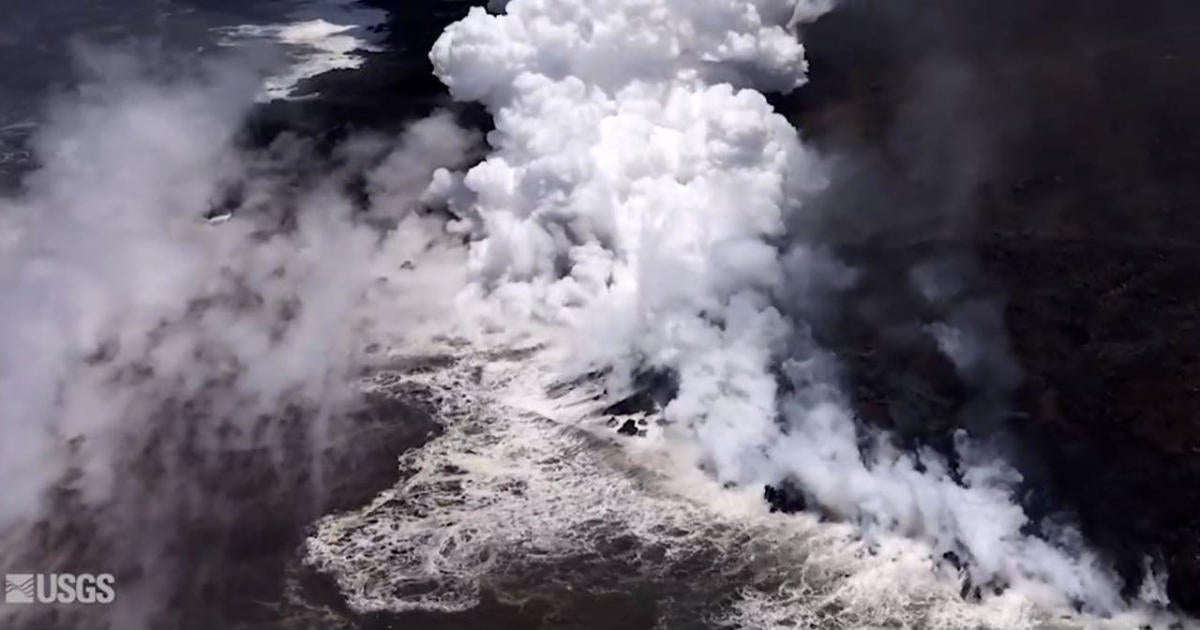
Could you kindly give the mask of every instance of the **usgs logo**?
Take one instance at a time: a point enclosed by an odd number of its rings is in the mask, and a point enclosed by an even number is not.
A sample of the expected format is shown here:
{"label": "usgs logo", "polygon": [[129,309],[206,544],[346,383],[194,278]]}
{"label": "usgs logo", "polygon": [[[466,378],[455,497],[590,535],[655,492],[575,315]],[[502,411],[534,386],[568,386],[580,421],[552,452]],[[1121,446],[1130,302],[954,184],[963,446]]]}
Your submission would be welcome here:
{"label": "usgs logo", "polygon": [[11,604],[31,604],[35,603],[52,604],[108,604],[115,600],[114,577],[110,574],[52,574],[6,574],[5,579],[5,602]]}

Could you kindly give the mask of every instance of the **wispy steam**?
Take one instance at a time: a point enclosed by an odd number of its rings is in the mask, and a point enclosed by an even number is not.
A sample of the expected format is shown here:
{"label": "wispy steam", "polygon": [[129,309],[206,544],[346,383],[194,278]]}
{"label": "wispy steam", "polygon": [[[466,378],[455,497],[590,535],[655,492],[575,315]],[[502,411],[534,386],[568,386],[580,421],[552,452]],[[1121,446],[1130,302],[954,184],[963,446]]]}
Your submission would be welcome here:
{"label": "wispy steam", "polygon": [[[301,139],[282,137],[264,151],[241,148],[237,140],[262,79],[236,60],[217,61],[166,80],[130,55],[90,51],[88,80],[76,93],[60,99],[34,142],[42,167],[29,176],[20,195],[0,201],[0,475],[8,481],[0,513],[1,568],[49,571],[88,562],[127,578],[143,571],[153,580],[126,579],[112,621],[141,626],[171,592],[171,552],[182,542],[175,520],[193,514],[221,520],[224,498],[202,479],[230,464],[230,454],[260,452],[267,461],[318,456],[340,429],[336,420],[356,397],[353,384],[366,346],[445,314],[455,290],[452,269],[463,265],[441,245],[441,223],[415,215],[436,169],[462,161],[473,140],[443,114],[419,123],[401,139],[358,140],[331,157],[321,157]],[[79,526],[91,528],[87,541],[66,545],[53,532]],[[354,181],[367,181],[366,208],[346,194]]]}

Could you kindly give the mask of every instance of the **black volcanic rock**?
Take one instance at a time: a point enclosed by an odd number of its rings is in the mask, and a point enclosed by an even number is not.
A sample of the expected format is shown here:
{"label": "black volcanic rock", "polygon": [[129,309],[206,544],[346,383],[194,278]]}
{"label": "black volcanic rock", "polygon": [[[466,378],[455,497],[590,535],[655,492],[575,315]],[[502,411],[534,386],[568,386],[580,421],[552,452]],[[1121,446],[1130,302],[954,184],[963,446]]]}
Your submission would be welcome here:
{"label": "black volcanic rock", "polygon": [[807,501],[802,491],[790,481],[785,481],[775,485],[764,485],[764,500],[769,504],[771,513],[780,512],[787,514],[801,512],[807,509]]}
{"label": "black volcanic rock", "polygon": [[601,413],[616,415],[628,415],[638,413],[654,413],[659,408],[650,391],[642,390],[624,398],[603,409]]}
{"label": "black volcanic rock", "polygon": [[603,409],[602,413],[611,415],[652,414],[659,412],[669,401],[673,399],[678,389],[678,384],[675,376],[666,372],[644,372],[635,375],[633,386],[634,392]]}
{"label": "black volcanic rock", "polygon": [[639,433],[639,428],[635,420],[631,419],[627,419],[617,430],[617,432],[622,435],[629,436],[637,436]]}

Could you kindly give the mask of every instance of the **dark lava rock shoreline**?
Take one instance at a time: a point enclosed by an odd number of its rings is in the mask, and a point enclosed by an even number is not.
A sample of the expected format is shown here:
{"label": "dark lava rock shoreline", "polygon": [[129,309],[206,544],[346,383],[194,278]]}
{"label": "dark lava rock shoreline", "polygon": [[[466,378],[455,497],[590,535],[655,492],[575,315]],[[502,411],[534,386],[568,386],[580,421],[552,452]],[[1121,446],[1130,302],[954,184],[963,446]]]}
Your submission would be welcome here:
{"label": "dark lava rock shoreline", "polygon": [[[804,39],[811,63],[811,83],[792,96],[774,99],[808,139],[841,159],[842,175],[822,202],[837,208],[819,229],[860,265],[869,281],[931,262],[950,263],[965,284],[995,300],[1020,376],[998,433],[1026,477],[1027,506],[1035,517],[1066,509],[1079,521],[1087,537],[1110,555],[1135,590],[1147,556],[1168,571],[1170,600],[1187,611],[1200,613],[1200,282],[1200,50],[1200,5],[1184,0],[1157,0],[1132,4],[1109,0],[848,0],[805,30]],[[912,289],[896,289],[897,282],[877,282],[873,291],[845,298],[847,321],[823,331],[848,365],[861,415],[886,418],[906,388],[933,393],[918,401],[927,417],[908,434],[935,444],[969,421],[960,412],[973,395],[934,348],[889,333],[929,323],[931,314],[911,309]],[[914,376],[913,383],[889,389],[876,376],[882,367]],[[869,313],[882,304],[901,313],[882,323]]]}

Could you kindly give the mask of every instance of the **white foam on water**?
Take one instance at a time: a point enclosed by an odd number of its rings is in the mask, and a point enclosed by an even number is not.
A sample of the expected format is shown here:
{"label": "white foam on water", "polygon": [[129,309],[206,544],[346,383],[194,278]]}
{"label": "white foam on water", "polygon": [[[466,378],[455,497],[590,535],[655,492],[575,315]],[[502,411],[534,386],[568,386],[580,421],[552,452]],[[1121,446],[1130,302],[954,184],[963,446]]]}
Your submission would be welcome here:
{"label": "white foam on water", "polygon": [[34,132],[37,128],[37,123],[33,121],[22,121],[18,122],[0,125],[0,169],[6,164],[23,164],[29,162],[32,158],[32,152],[24,147],[22,141]]}
{"label": "white foam on water", "polygon": [[14,123],[0,125],[0,134],[23,133],[21,134],[28,133],[37,128],[38,124],[36,121],[22,121]]}
{"label": "white foam on water", "polygon": [[679,441],[664,437],[651,417],[646,438],[619,439],[597,411],[599,386],[588,382],[547,396],[560,360],[551,350],[467,350],[457,343],[439,363],[395,358],[408,368],[381,371],[367,387],[405,397],[422,390],[438,408],[446,433],[400,459],[406,477],[364,509],[323,519],[306,543],[305,562],[332,576],[355,611],[463,611],[477,605],[484,587],[513,602],[558,593],[631,591],[648,583],[664,591],[659,626],[701,615],[715,626],[746,628],[1127,628],[1165,620],[1147,611],[1129,611],[1108,620],[1040,607],[1016,589],[983,595],[978,602],[962,599],[960,574],[937,559],[926,543],[888,535],[866,542],[853,524],[821,522],[816,516],[771,514],[755,489],[724,487],[692,465],[693,457]]}
{"label": "white foam on water", "polygon": [[333,70],[352,70],[361,67],[365,60],[360,53],[379,51],[378,38],[370,29],[382,23],[386,16],[386,12],[357,6],[352,2],[330,2],[307,6],[293,13],[294,22],[262,25],[241,25],[216,29],[220,37],[219,43],[224,46],[235,46],[257,41],[273,42],[281,46],[290,61],[286,69],[265,79],[259,101],[295,98],[294,91],[301,82]]}

